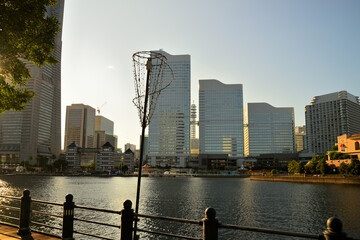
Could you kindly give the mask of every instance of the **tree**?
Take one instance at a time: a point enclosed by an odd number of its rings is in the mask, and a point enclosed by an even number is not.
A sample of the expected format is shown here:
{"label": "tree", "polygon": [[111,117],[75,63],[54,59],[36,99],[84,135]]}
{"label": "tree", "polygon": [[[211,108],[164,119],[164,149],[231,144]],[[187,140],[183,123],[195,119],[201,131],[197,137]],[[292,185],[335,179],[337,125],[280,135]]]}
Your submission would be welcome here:
{"label": "tree", "polygon": [[272,169],[271,171],[271,175],[278,175],[279,173],[279,171],[275,169]]}
{"label": "tree", "polygon": [[297,173],[304,173],[304,163],[303,162],[299,162],[296,170]]}
{"label": "tree", "polygon": [[2,0],[0,3],[0,80],[0,113],[10,110],[15,110],[19,111],[25,109],[25,104],[29,102],[35,93],[26,88],[27,79],[31,78],[30,73],[25,64],[25,59],[41,67],[46,63],[51,64],[56,64],[56,59],[52,56],[52,52],[55,48],[55,36],[60,30],[59,23],[55,17],[46,16],[46,6],[51,6],[56,4],[56,0]]}
{"label": "tree", "polygon": [[57,160],[53,163],[53,166],[58,169],[62,169],[63,170],[67,168],[68,164],[69,163],[65,160],[59,160],[61,159]]}
{"label": "tree", "polygon": [[126,173],[128,170],[129,169],[127,165],[123,165],[122,167],[121,165],[121,172]]}
{"label": "tree", "polygon": [[356,159],[352,159],[349,167],[349,172],[353,175],[360,175],[360,161]]}
{"label": "tree", "polygon": [[328,174],[330,169],[328,165],[329,164],[327,164],[325,159],[321,159],[316,166],[316,173],[321,173],[323,175],[327,174],[327,172]]}
{"label": "tree", "polygon": [[343,162],[342,162],[339,167],[339,172],[342,174],[347,174],[349,170],[349,165]]}
{"label": "tree", "polygon": [[295,160],[292,160],[288,165],[288,172],[291,174],[293,174],[297,172],[298,164],[299,163]]}

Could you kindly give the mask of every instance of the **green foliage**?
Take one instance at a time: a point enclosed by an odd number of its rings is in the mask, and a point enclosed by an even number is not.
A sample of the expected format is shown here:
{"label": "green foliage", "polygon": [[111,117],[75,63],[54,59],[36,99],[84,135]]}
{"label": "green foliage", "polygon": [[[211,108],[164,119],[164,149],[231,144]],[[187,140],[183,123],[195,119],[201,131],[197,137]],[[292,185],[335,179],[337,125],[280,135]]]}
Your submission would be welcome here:
{"label": "green foliage", "polygon": [[288,172],[291,174],[293,174],[297,172],[298,164],[299,163],[295,160],[292,160],[288,165]]}
{"label": "green foliage", "polygon": [[338,145],[334,145],[334,147],[333,145],[330,151],[338,151]]}
{"label": "green foliage", "polygon": [[51,6],[56,4],[56,0],[1,0],[0,3],[0,81],[0,113],[10,110],[15,110],[19,111],[25,109],[25,104],[29,102],[35,93],[26,88],[27,79],[31,78],[29,71],[26,67],[25,59],[41,67],[46,63],[51,64],[56,64],[56,59],[52,56],[52,52],[55,48],[55,36],[60,30],[59,23],[55,17],[46,16],[46,6]]}
{"label": "green foliage", "polygon": [[304,163],[303,162],[299,162],[296,170],[296,173],[304,173],[305,172]]}
{"label": "green foliage", "polygon": [[53,163],[54,168],[65,170],[67,168],[68,164],[69,163],[65,160],[59,160],[61,159],[57,160]]}
{"label": "green foliage", "polygon": [[93,171],[95,170],[95,162],[92,162],[90,165],[89,169]]}
{"label": "green foliage", "polygon": [[126,173],[129,169],[127,165],[123,165],[122,167],[121,165],[121,172]]}
{"label": "green foliage", "polygon": [[328,164],[327,164],[325,159],[321,159],[316,166],[316,173],[321,173],[323,175],[328,174],[330,172],[330,168],[329,168]]}
{"label": "green foliage", "polygon": [[360,161],[357,159],[353,159],[350,164],[349,169],[350,174],[355,175],[360,175]]}
{"label": "green foliage", "polygon": [[339,172],[342,174],[348,174],[349,170],[349,165],[343,162],[342,162],[339,167]]}
{"label": "green foliage", "polygon": [[272,169],[271,171],[271,175],[275,175],[279,174],[279,171],[275,169]]}

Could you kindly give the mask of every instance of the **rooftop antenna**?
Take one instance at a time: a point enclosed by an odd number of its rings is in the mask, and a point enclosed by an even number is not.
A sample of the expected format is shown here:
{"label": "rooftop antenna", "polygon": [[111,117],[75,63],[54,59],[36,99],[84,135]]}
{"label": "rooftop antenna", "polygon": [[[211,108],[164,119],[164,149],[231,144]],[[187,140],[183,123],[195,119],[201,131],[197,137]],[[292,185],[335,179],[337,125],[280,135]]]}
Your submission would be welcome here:
{"label": "rooftop antenna", "polygon": [[[140,154],[137,189],[135,214],[137,214],[139,209],[139,203],[141,180],[142,163],[144,151],[144,139],[146,126],[148,126],[155,109],[159,95],[162,91],[170,85],[174,78],[172,69],[170,67],[167,62],[167,58],[158,52],[148,51],[135,52],[132,57],[133,61],[135,85],[135,97],[133,102],[137,108],[141,124],[142,129],[140,150]],[[136,236],[137,221],[135,221],[134,232],[134,236]]]}

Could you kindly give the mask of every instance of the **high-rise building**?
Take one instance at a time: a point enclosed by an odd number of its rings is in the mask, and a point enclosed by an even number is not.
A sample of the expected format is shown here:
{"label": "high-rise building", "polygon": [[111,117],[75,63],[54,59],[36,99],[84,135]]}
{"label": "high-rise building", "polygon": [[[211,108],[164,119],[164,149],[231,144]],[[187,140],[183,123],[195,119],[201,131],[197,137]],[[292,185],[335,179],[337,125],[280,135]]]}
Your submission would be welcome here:
{"label": "high-rise building", "polygon": [[[149,126],[149,152],[150,164],[153,166],[159,165],[163,166],[167,165],[172,166],[185,167],[190,155],[190,82],[191,78],[190,73],[190,55],[171,55],[161,50],[156,52],[163,54],[167,58],[167,62],[172,69],[174,78],[172,84],[162,91],[158,99],[154,113]],[[163,81],[166,85],[171,79],[171,75],[169,71],[164,73]]]}
{"label": "high-rise building", "polygon": [[108,142],[116,149],[117,147],[117,143],[116,138],[113,133],[114,126],[114,122],[100,115],[96,115],[95,118],[95,138],[94,143],[95,141],[94,147],[99,148]]}
{"label": "high-rise building", "polygon": [[336,142],[338,136],[345,134],[351,135],[360,133],[360,108],[359,97],[353,95],[345,91],[341,91],[314,97],[310,104],[311,105],[306,105],[305,110],[306,130],[307,138],[308,151],[312,153],[322,154],[327,151],[329,151]]}
{"label": "high-rise building", "polygon": [[307,146],[306,139],[306,126],[296,126],[295,129],[295,138],[296,148],[296,152],[299,152],[305,150]]}
{"label": "high-rise building", "polygon": [[[35,96],[23,111],[19,112],[14,111],[10,111],[0,114],[0,160],[5,162],[18,161],[28,161],[32,164],[36,163],[39,156],[49,157],[53,156],[58,157],[61,149],[61,52],[62,46],[61,32],[56,35],[55,42],[56,48],[52,55],[59,61],[56,65],[46,65],[40,68],[29,62],[25,63],[32,77],[26,85],[28,89],[35,92]],[[47,8],[47,14],[58,19],[61,28],[63,20],[64,0],[58,0],[57,5]]]}
{"label": "high-rise building", "polygon": [[72,104],[71,106],[67,106],[66,111],[65,135],[64,148],[65,148],[74,142],[81,148],[95,148],[95,109],[90,106],[82,104]]}
{"label": "high-rise building", "polygon": [[253,157],[262,154],[285,153],[295,153],[294,123],[294,108],[290,107],[282,107],[278,108],[266,103],[248,103],[247,105],[245,121],[246,128],[245,129],[245,155]]}
{"label": "high-rise building", "polygon": [[244,156],[244,142],[243,119],[243,91],[242,84],[225,84],[217,80],[199,80],[199,140],[200,144],[199,148],[200,154],[228,154],[229,158],[238,158]]}
{"label": "high-rise building", "polygon": [[191,104],[191,108],[190,123],[190,150],[192,155],[198,155],[199,153],[199,138],[197,138],[197,129],[198,125],[197,116],[197,109],[196,104]]}

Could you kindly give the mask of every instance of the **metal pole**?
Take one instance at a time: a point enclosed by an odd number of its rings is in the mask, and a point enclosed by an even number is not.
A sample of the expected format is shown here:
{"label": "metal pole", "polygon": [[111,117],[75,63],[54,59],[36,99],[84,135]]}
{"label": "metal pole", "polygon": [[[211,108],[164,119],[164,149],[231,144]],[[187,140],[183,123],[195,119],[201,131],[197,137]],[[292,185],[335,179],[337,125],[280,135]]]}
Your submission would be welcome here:
{"label": "metal pole", "polygon": [[[142,126],[142,133],[141,138],[140,155],[139,165],[138,176],[137,191],[136,200],[136,205],[135,212],[137,215],[139,208],[139,200],[140,194],[141,178],[142,166],[144,147],[144,140],[146,124],[147,120],[146,119],[147,107],[148,103],[148,99],[150,76],[152,64],[150,59],[148,59],[146,66],[147,70],[147,74],[146,87],[145,93],[144,108]],[[137,224],[137,220],[135,220],[134,233],[134,239],[137,239],[136,232]]]}

